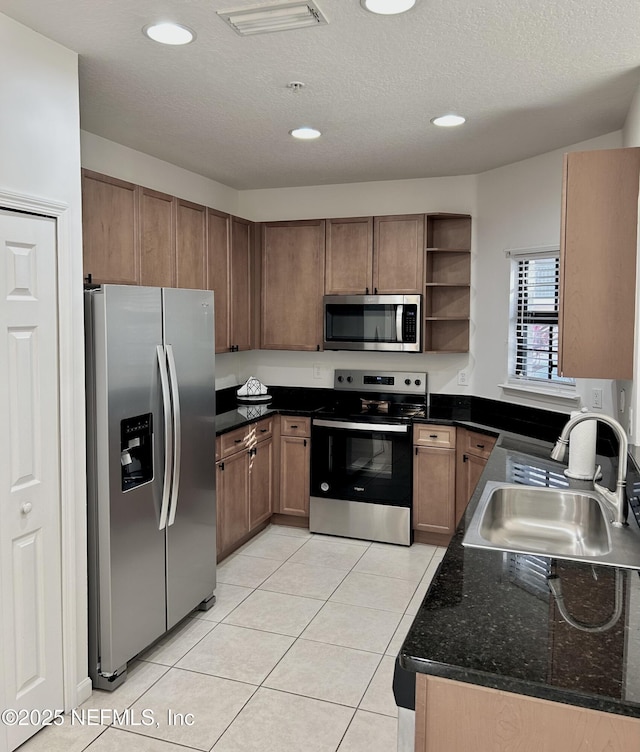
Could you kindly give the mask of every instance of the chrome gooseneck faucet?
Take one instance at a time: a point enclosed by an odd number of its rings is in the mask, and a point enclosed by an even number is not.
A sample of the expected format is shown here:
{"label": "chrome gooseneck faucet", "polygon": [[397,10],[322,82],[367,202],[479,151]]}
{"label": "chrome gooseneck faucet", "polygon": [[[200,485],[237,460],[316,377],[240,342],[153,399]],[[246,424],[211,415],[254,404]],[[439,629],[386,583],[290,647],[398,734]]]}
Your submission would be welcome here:
{"label": "chrome gooseneck faucet", "polygon": [[566,423],[551,453],[551,458],[563,462],[569,441],[569,436],[574,427],[585,420],[594,420],[602,422],[610,426],[616,434],[619,444],[618,473],[617,477],[616,490],[612,491],[596,482],[594,477],[593,484],[594,488],[608,503],[612,507],[614,515],[612,524],[617,527],[623,527],[626,523],[627,514],[626,507],[626,484],[628,440],[624,429],[618,421],[606,415],[590,412],[578,414]]}

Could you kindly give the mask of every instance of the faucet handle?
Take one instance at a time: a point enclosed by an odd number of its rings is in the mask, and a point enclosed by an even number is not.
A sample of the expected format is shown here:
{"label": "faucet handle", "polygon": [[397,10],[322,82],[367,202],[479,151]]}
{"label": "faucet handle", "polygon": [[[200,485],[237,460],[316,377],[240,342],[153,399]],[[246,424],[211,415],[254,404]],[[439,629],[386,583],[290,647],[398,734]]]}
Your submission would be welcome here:
{"label": "faucet handle", "polygon": [[601,465],[597,465],[594,472],[592,479],[593,484],[595,485],[596,481],[602,478]]}

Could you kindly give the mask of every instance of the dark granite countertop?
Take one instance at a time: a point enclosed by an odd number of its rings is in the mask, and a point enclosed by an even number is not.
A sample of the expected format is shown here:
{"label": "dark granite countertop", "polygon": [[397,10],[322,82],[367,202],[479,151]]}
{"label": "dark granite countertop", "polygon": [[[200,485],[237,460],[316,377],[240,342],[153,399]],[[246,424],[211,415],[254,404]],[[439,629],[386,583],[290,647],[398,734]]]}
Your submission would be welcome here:
{"label": "dark granite countertop", "polygon": [[[562,472],[565,466],[548,459],[552,444],[502,431],[473,496],[400,651],[399,660],[404,669],[607,712],[640,717],[640,577],[637,571],[464,547],[461,542],[486,481],[526,482],[535,474],[543,484],[570,484]],[[549,575],[559,576],[568,613],[581,624],[605,624],[615,611],[616,589],[621,596],[622,612],[616,624],[602,632],[586,632],[571,625],[562,617],[546,583]],[[606,479],[614,472],[615,459],[598,456]],[[572,487],[589,488],[584,482],[571,481]],[[629,524],[637,524],[631,515]]]}

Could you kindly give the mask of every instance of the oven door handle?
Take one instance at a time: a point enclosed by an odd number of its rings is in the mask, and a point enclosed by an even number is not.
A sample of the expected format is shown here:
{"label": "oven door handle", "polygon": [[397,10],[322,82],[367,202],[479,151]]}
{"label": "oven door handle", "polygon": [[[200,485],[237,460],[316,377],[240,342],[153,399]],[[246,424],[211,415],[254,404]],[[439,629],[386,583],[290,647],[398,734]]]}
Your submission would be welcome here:
{"label": "oven door handle", "polygon": [[321,419],[313,419],[312,426],[361,431],[365,432],[384,433],[407,433],[409,430],[409,424],[387,424],[377,423],[355,422],[338,421]]}

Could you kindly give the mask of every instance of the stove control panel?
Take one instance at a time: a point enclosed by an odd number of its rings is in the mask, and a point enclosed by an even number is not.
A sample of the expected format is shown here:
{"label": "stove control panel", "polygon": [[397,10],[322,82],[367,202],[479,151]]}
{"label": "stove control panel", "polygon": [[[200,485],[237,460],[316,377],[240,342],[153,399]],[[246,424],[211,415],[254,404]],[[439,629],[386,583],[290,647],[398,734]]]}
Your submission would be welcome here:
{"label": "stove control panel", "polygon": [[368,392],[385,392],[401,394],[410,394],[423,396],[427,395],[427,374],[423,372],[386,372],[371,370],[336,369],[334,376],[334,388],[338,390],[346,390]]}

